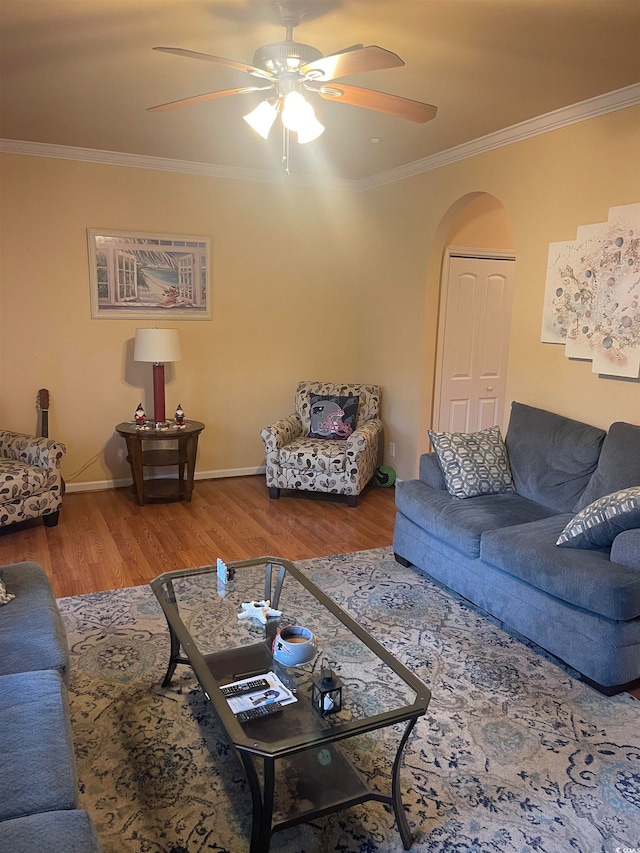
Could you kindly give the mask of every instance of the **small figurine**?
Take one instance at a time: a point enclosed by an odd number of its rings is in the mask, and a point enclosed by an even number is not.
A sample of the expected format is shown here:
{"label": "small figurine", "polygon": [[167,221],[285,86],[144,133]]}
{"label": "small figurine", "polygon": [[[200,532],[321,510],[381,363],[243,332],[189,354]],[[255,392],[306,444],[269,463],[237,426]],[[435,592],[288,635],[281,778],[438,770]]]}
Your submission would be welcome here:
{"label": "small figurine", "polygon": [[185,418],[183,410],[180,403],[179,403],[176,410],[175,415],[175,421],[178,426],[183,426]]}
{"label": "small figurine", "polygon": [[147,418],[144,410],[140,402],[134,414],[136,426],[143,426],[146,422]]}
{"label": "small figurine", "polygon": [[261,601],[254,601],[241,604],[242,612],[236,617],[240,620],[243,620],[252,618],[256,618],[261,624],[266,625],[267,617],[278,617],[282,615],[281,611],[270,608],[270,600],[263,600]]}

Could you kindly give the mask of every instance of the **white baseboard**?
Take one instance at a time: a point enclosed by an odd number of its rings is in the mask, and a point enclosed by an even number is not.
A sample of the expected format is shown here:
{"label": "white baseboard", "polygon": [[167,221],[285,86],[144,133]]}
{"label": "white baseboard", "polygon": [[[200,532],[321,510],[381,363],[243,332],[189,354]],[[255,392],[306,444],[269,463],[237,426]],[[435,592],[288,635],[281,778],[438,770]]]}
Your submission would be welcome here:
{"label": "white baseboard", "polygon": [[[92,481],[80,483],[66,483],[66,493],[100,491],[132,486],[132,478],[128,478],[114,480]],[[194,476],[194,480],[201,480],[255,475],[264,474],[266,469],[264,465],[252,468],[230,469],[225,469],[210,471],[197,471]],[[158,477],[167,475],[157,474]]]}

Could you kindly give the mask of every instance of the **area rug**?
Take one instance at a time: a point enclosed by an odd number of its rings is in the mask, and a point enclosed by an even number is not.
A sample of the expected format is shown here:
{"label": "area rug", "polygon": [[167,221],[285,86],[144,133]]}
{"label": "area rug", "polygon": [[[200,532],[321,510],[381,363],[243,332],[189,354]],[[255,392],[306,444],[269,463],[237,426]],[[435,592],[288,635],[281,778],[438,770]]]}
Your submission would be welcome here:
{"label": "area rug", "polygon": [[[553,659],[512,635],[418,571],[397,565],[389,548],[299,562],[298,566],[431,687],[432,699],[426,715],[419,720],[405,749],[401,778],[404,804],[414,839],[412,850],[421,853],[615,853],[640,847],[640,703],[627,694],[606,698],[582,683]],[[189,668],[180,667],[169,689],[160,688],[169,653],[167,625],[149,586],[61,599],[59,603],[68,631],[72,661],[70,701],[79,772],[81,805],[91,813],[106,853],[248,853],[252,802],[244,774]],[[389,853],[403,849],[391,810],[379,803],[371,802],[273,835],[271,853]],[[398,735],[391,729],[361,746],[364,773],[385,791],[393,750],[385,740]]]}

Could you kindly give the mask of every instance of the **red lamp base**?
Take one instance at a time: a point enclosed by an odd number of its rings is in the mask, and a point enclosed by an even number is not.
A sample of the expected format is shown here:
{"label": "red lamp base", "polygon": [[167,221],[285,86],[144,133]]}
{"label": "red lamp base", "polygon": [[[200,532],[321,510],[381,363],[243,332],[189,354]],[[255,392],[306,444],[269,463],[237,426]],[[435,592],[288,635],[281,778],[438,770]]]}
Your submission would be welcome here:
{"label": "red lamp base", "polygon": [[165,387],[164,364],[154,363],[153,368],[154,413],[154,421],[157,423],[162,423],[166,420],[165,411]]}

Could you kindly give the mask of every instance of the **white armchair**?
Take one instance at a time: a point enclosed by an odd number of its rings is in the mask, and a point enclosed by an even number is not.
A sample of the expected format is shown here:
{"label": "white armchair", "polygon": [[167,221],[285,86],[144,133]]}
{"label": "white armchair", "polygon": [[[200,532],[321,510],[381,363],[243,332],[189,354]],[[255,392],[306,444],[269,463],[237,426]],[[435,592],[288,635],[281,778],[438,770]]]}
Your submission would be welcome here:
{"label": "white armchair", "polygon": [[0,430],[0,527],[43,515],[45,526],[52,527],[58,523],[63,491],[60,464],[66,452],[65,445],[52,440],[4,430]]}
{"label": "white armchair", "polygon": [[[260,434],[266,449],[266,481],[271,499],[279,499],[281,488],[331,493],[345,495],[349,506],[355,507],[360,493],[372,477],[378,463],[378,448],[383,429],[379,414],[381,391],[379,386],[359,384],[339,384],[306,381],[298,384],[295,399],[295,412],[262,430]],[[357,412],[351,400],[355,423],[345,428],[340,415],[345,413],[337,404],[328,405],[318,397],[357,398]],[[334,424],[340,437],[320,437],[316,434],[310,435],[313,417],[315,426],[318,422],[317,412],[326,413],[325,424],[327,433]]]}

